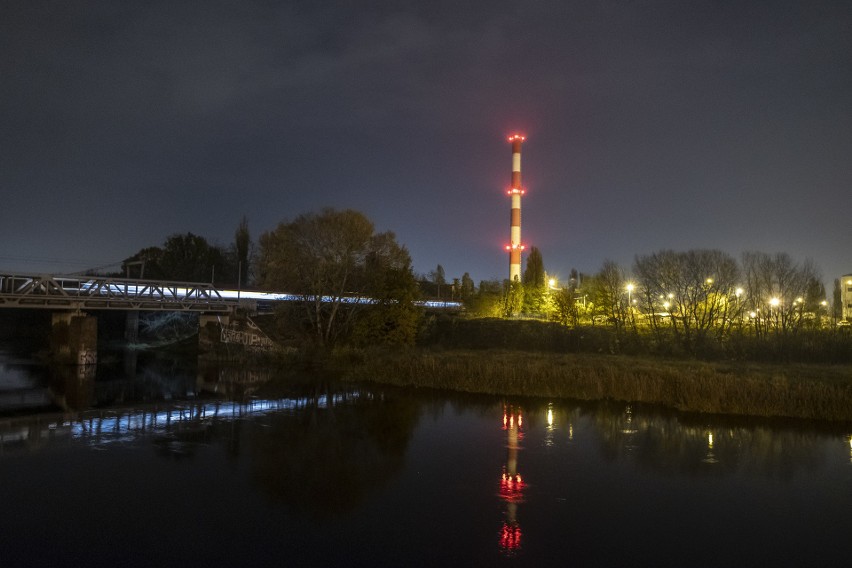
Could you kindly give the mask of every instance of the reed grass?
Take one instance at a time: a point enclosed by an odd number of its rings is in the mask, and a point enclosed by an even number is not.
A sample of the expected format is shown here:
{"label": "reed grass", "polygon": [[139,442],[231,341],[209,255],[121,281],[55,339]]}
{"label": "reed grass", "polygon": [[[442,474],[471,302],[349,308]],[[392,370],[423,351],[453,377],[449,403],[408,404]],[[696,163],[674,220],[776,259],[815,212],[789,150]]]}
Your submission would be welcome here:
{"label": "reed grass", "polygon": [[719,363],[576,353],[565,354],[494,350],[463,350],[355,351],[349,350],[335,354],[336,364],[344,380],[377,382],[402,386],[421,387],[510,396],[526,396],[597,400],[609,399],[662,405],[686,411],[721,414],[788,417],[837,421],[852,421],[852,370],[849,366],[771,365],[752,363]]}

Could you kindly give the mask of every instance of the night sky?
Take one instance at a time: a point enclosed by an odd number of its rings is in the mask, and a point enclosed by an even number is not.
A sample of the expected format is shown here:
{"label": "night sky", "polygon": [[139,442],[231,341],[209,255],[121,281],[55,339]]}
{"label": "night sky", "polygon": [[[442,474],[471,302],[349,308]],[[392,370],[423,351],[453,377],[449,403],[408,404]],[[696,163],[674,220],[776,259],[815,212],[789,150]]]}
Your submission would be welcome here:
{"label": "night sky", "polygon": [[66,273],[115,263],[176,233],[194,232],[216,244],[229,245],[242,214],[247,216],[253,238],[281,222],[326,206],[358,209],[408,247],[417,272],[427,273],[441,263],[450,279],[468,271],[475,280],[508,278],[510,148],[506,135],[523,132],[523,242],[541,249],[547,272],[566,277],[571,267],[592,274],[609,258],[629,269],[635,256],[664,249],[719,248],[739,258],[742,251],[788,252],[797,260],[814,259],[826,282],[852,271],[852,1],[494,1],[287,2],[4,0],[0,14],[0,271]]}

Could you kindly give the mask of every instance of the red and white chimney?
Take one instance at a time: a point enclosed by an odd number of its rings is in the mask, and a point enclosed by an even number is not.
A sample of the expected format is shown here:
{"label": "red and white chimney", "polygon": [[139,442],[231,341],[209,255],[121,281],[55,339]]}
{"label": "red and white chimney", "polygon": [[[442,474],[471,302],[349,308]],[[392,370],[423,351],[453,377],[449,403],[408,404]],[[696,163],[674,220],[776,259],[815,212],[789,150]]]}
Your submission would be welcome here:
{"label": "red and white chimney", "polygon": [[506,248],[510,254],[510,281],[521,281],[521,253],[524,247],[521,241],[521,197],[525,192],[521,184],[521,145],[525,137],[515,133],[508,139],[512,146],[512,163],[511,186],[508,192],[511,198],[510,244]]}

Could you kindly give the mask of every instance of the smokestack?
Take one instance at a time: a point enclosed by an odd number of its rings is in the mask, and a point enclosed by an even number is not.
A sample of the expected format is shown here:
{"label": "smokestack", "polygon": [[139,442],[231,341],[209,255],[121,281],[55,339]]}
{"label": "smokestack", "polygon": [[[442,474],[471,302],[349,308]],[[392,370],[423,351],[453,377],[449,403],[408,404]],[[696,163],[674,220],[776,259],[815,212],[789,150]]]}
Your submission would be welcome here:
{"label": "smokestack", "polygon": [[506,247],[510,254],[510,281],[521,281],[521,252],[524,248],[521,242],[521,196],[525,193],[521,183],[521,143],[525,140],[524,136],[516,134],[509,137],[509,141],[512,145],[512,163],[511,186],[508,192],[511,198],[510,244]]}

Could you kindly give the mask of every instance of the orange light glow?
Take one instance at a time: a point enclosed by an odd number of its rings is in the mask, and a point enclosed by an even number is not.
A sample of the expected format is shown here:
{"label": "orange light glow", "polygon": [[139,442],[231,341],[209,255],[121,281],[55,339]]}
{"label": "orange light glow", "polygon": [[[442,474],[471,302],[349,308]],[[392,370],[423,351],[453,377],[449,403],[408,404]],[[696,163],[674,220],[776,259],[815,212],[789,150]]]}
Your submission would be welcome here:
{"label": "orange light glow", "polygon": [[508,137],[508,142],[512,142],[516,140],[525,141],[525,136],[519,135],[520,134],[515,134]]}

